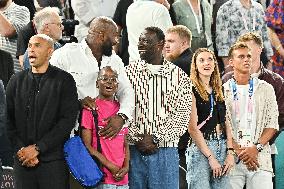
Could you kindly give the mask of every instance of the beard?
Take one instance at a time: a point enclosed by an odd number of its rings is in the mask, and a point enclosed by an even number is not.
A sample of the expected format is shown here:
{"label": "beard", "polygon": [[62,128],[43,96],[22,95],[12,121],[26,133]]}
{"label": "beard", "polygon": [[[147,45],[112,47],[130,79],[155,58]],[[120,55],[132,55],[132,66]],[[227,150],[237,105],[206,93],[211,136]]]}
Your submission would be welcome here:
{"label": "beard", "polygon": [[111,56],[112,54],[112,44],[110,39],[106,41],[102,46],[102,51],[103,55],[107,56]]}
{"label": "beard", "polygon": [[0,0],[0,8],[2,8],[6,6],[9,0]]}

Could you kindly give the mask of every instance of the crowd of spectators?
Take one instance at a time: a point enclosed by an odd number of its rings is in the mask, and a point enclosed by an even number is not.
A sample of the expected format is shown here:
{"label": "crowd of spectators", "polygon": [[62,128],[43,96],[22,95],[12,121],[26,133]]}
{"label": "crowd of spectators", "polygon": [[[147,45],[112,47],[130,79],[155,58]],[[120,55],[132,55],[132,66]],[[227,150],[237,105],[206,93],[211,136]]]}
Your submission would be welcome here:
{"label": "crowd of spectators", "polygon": [[[109,66],[114,67],[118,74],[118,97],[122,114],[129,119],[133,116],[130,110],[140,111],[145,115],[141,108],[136,106],[138,102],[144,105],[150,102],[141,102],[147,98],[138,99],[132,95],[132,87],[135,93],[147,90],[135,87],[138,75],[146,80],[148,76],[139,75],[136,66],[133,71],[137,72],[137,76],[130,73],[131,63],[139,63],[142,58],[140,52],[151,49],[156,56],[152,55],[154,60],[145,58],[145,61],[151,64],[159,64],[164,62],[159,56],[163,57],[184,71],[186,76],[190,76],[192,56],[198,48],[206,48],[213,58],[223,80],[227,80],[233,76],[234,67],[230,55],[230,48],[237,42],[247,42],[255,39],[240,37],[253,31],[259,38],[256,43],[261,51],[255,50],[257,57],[252,56],[252,61],[257,62],[257,67],[252,66],[251,74],[256,74],[259,79],[265,80],[263,75],[267,74],[278,82],[266,81],[272,84],[276,93],[279,115],[279,128],[283,130],[283,108],[280,103],[284,74],[284,0],[24,0],[0,0],[0,78],[1,96],[6,87],[12,75],[31,68],[28,51],[30,38],[37,34],[44,34],[50,37],[54,42],[54,52],[50,60],[50,64],[68,72],[72,75],[76,83],[78,99],[82,100],[87,97],[93,97],[83,102],[88,104],[96,97],[95,92],[97,88],[96,83],[98,72],[102,67]],[[5,122],[0,119],[0,158],[3,164],[13,166],[12,154],[13,148],[7,138],[7,133],[3,130]],[[161,29],[165,35],[165,43],[162,50],[153,46],[159,47],[159,40],[148,49],[141,50],[145,44],[149,44],[148,38],[140,34],[147,28],[146,33],[154,34],[159,38],[159,32],[150,27],[156,27]],[[180,167],[186,171],[185,152],[189,136],[187,132],[187,136],[183,135],[179,143]],[[94,23],[94,19],[102,16],[112,18],[113,23],[106,20]],[[74,37],[78,43],[67,44],[63,37]],[[130,145],[130,153],[137,155],[137,162],[140,157]],[[146,118],[142,118],[136,121],[143,125]],[[180,181],[180,188],[186,187],[186,183]],[[143,183],[135,183],[130,178],[130,186]],[[136,107],[131,102],[130,97],[135,99]],[[69,25],[62,25],[64,20],[68,20]],[[173,145],[165,142],[163,148]],[[157,94],[164,96],[162,89]],[[198,91],[191,91],[196,95],[200,95]],[[4,110],[0,105],[0,116]],[[65,33],[71,28],[72,33]],[[74,20],[79,20],[78,26]],[[113,51],[108,51],[111,45]],[[263,41],[258,45],[258,40]],[[127,82],[129,77],[131,84]],[[184,121],[188,120],[185,115]],[[153,110],[153,114],[158,113]],[[141,127],[140,130],[147,129]],[[179,137],[183,133],[178,133]],[[163,165],[158,165],[164,169]],[[161,104],[165,101],[161,100]]]}

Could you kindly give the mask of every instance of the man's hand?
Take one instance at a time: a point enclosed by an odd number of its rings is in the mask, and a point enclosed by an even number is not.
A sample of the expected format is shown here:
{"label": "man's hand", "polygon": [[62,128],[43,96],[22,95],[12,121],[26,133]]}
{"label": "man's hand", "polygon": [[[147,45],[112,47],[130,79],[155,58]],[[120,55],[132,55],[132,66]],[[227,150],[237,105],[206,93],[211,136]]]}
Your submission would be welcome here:
{"label": "man's hand", "polygon": [[86,97],[79,102],[81,102],[81,106],[86,109],[91,110],[91,109],[95,110],[96,108],[95,98],[92,98],[88,96]]}
{"label": "man's hand", "polygon": [[39,162],[38,158],[37,157],[33,159],[25,164],[24,166],[31,167],[35,167]]}
{"label": "man's hand", "polygon": [[152,136],[148,134],[141,134],[143,135],[139,134],[141,135],[137,135],[137,137],[142,137],[144,138],[136,143],[136,147],[138,150],[143,155],[150,155],[156,153],[157,149],[158,151],[158,146],[155,144],[153,142]]}
{"label": "man's hand", "polygon": [[240,148],[241,152],[238,155],[238,156],[243,163],[247,166],[248,170],[253,171],[257,170],[257,169],[259,166],[258,159],[257,161],[258,155],[258,151],[255,145],[248,147]]}
{"label": "man's hand", "polygon": [[30,162],[34,162],[32,160],[36,158],[39,154],[39,153],[36,149],[36,145],[34,144],[32,145],[30,145],[21,149],[17,152],[17,156],[20,162],[22,162],[22,165],[26,165]]}
{"label": "man's hand", "polygon": [[104,120],[104,121],[108,122],[107,126],[101,129],[100,128],[99,135],[104,137],[107,138],[112,138],[116,136],[120,131],[123,125],[124,125],[124,121],[120,116],[117,115],[113,116]]}

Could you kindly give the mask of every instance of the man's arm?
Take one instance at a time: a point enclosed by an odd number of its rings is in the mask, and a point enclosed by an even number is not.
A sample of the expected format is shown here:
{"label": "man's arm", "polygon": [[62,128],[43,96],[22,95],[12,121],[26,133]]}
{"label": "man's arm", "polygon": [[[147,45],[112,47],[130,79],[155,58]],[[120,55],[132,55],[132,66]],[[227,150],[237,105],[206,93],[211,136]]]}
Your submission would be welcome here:
{"label": "man's arm", "polygon": [[10,21],[0,12],[0,26],[1,24],[0,31],[0,35],[4,36],[5,37],[11,37],[15,35],[16,34],[16,30]]}
{"label": "man's arm", "polygon": [[13,75],[8,83],[6,90],[6,95],[7,113],[7,133],[10,141],[11,141],[13,148],[17,151],[23,147],[24,147],[24,144],[19,135],[15,124],[15,104],[14,100],[16,87],[15,84],[15,75]]}
{"label": "man's arm", "polygon": [[58,117],[58,121],[55,126],[38,141],[36,143],[40,150],[40,153],[44,154],[47,151],[54,148],[63,143],[67,139],[68,139],[71,131],[74,127],[79,108],[78,105],[78,98],[76,86],[75,82],[72,76],[68,74],[68,75],[64,80],[62,87],[61,95],[62,97],[60,100],[59,110]]}
{"label": "man's arm", "polygon": [[20,29],[24,27],[30,20],[30,15],[29,11],[26,7],[22,7],[19,11],[12,19],[7,19],[1,12],[0,15],[0,26],[1,24],[0,30],[0,34],[5,37],[11,37],[15,35],[20,31]]}

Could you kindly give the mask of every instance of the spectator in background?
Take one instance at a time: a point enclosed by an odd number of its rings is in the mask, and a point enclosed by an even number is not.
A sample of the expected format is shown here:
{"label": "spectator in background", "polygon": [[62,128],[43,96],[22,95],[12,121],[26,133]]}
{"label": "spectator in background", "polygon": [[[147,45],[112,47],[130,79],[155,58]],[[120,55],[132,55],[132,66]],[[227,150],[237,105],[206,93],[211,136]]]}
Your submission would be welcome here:
{"label": "spectator in background", "polygon": [[32,20],[20,30],[18,34],[17,41],[17,47],[16,56],[19,60],[19,62],[22,68],[23,68],[23,63],[24,55],[28,47],[28,42],[31,36],[36,35],[37,33],[36,29]]}
{"label": "spectator in background", "polygon": [[212,39],[211,34],[212,14],[212,10],[211,6],[208,2],[207,0],[177,0],[173,5],[174,10],[176,14],[177,25],[178,24],[183,25],[189,28],[192,33],[191,49],[193,52],[197,49],[203,47],[209,48],[213,50]]}
{"label": "spectator in background", "polygon": [[87,36],[91,21],[95,18],[101,16],[106,16],[112,18],[113,16],[119,0],[71,0],[71,4],[75,14],[75,19],[79,20],[79,25],[75,27],[75,37],[77,37],[78,41],[79,42],[80,42]]}
{"label": "spectator in background", "polygon": [[48,7],[56,7],[60,9],[61,10],[63,6],[61,5],[63,5],[62,0],[35,0],[38,2],[39,6],[43,8]]}
{"label": "spectator in background", "polygon": [[32,20],[36,11],[36,6],[35,8],[34,0],[13,0],[14,3],[18,5],[27,7],[29,9],[30,15],[30,20]]}
{"label": "spectator in background", "polygon": [[216,27],[216,45],[218,52],[218,56],[221,57],[224,65],[225,72],[231,71],[232,69],[229,64],[228,59],[228,54],[230,47],[233,43],[237,41],[238,37],[243,34],[249,32],[258,32],[262,37],[264,44],[265,51],[266,55],[269,59],[273,54],[271,46],[268,35],[267,28],[264,18],[265,18],[264,11],[262,5],[252,0],[229,0],[220,7],[217,14]]}
{"label": "spectator in background", "polygon": [[[191,32],[186,26],[180,25],[175,25],[177,26],[170,27],[167,31],[165,37],[164,55],[166,59],[174,64],[180,68],[189,76],[190,74],[190,69],[192,56],[192,52],[190,48],[191,44]],[[186,166],[185,152],[189,140],[189,136],[188,132],[185,132],[181,137],[178,144],[179,160],[180,169],[179,174],[180,179],[179,180],[180,189],[187,188],[186,175],[186,171],[187,167]]]}
{"label": "spectator in background", "polygon": [[[11,54],[7,52],[0,49],[0,80],[2,80],[5,88],[6,88],[8,82],[11,77],[14,73],[14,65],[13,60]],[[0,47],[1,49],[1,45]]]}
{"label": "spectator in background", "polygon": [[120,0],[117,5],[113,18],[114,22],[117,24],[118,28],[118,32],[120,35],[120,39],[117,47],[116,48],[116,52],[120,57],[122,60],[125,66],[126,66],[129,64],[129,60],[128,45],[129,45],[127,28],[126,23],[126,16],[128,7],[133,3],[133,0]]}
{"label": "spectator in background", "polygon": [[191,47],[191,43],[192,35],[190,30],[186,27],[182,25],[176,25],[178,26],[173,26],[169,28],[166,32],[165,39],[165,44],[164,48],[165,50],[164,55],[166,59],[182,69],[189,77],[190,73],[190,69],[192,54]]}
{"label": "spectator in background", "polygon": [[129,43],[128,50],[130,56],[128,61],[135,61],[140,59],[137,45],[139,40],[139,37],[146,27],[154,26],[159,28],[166,32],[167,29],[173,25],[171,19],[168,9],[169,5],[167,1],[155,0],[137,0],[128,7],[126,18],[126,23],[128,30]]}
{"label": "spectator in background", "polygon": [[272,57],[272,71],[277,73],[283,77],[284,79],[284,18],[284,0],[273,0],[266,10],[265,18],[269,29],[269,35],[271,43],[273,47],[274,54]]}
{"label": "spectator in background", "polygon": [[[63,27],[61,19],[59,15],[59,9],[55,7],[46,7],[36,13],[34,19],[33,18],[33,23],[38,34],[45,34],[50,37],[54,40],[54,48],[55,50],[61,47],[61,44],[57,41],[62,38],[62,33]],[[24,55],[23,64],[23,68],[26,69],[30,68],[30,64],[28,56],[28,52],[26,51]]]}
{"label": "spectator in background", "polygon": [[1,0],[0,3],[0,43],[1,49],[6,51],[10,53],[12,55],[13,59],[15,72],[17,72],[21,70],[21,68],[19,62],[16,58],[16,53],[17,35],[22,28],[30,21],[30,14],[28,8],[21,6],[17,5],[11,0]]}

